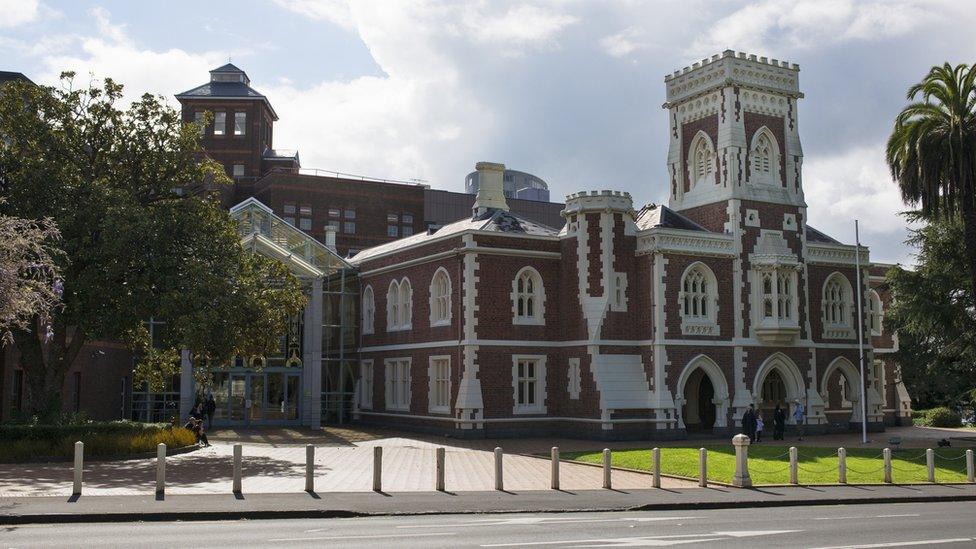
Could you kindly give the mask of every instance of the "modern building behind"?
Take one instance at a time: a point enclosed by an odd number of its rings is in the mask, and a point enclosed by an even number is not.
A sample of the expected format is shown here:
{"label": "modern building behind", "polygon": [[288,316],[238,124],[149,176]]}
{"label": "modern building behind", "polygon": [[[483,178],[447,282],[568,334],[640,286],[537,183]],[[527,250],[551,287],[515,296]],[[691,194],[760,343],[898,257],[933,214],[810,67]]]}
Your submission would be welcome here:
{"label": "modern building behind", "polygon": [[[519,199],[546,202],[550,199],[548,184],[537,176],[521,171],[506,169],[503,175],[503,186],[504,194],[507,199]],[[470,195],[476,195],[481,184],[479,172],[475,171],[468,174],[465,179],[465,192]]]}

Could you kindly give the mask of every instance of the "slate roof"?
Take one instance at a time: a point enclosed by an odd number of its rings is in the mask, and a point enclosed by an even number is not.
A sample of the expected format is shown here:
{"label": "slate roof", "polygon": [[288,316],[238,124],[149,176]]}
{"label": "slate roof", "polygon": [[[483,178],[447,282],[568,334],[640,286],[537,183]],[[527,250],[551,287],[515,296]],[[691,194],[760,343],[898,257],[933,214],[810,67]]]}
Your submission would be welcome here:
{"label": "slate roof", "polygon": [[537,223],[517,214],[501,210],[490,210],[482,215],[464,219],[445,225],[433,232],[423,232],[364,250],[355,255],[350,261],[353,265],[358,265],[365,261],[384,254],[418,246],[432,240],[468,231],[518,233],[534,236],[558,236],[559,231],[550,227]]}
{"label": "slate roof", "polygon": [[0,71],[0,84],[2,84],[11,81],[21,80],[33,83],[32,81],[23,74],[19,72],[4,71]]}
{"label": "slate roof", "polygon": [[836,244],[841,244],[841,242],[806,224],[805,229],[805,234],[807,242]]}
{"label": "slate roof", "polygon": [[264,149],[263,158],[268,159],[283,159],[298,160],[298,151],[289,149]]}
{"label": "slate roof", "polygon": [[212,81],[175,95],[178,100],[186,99],[258,99],[263,101],[271,112],[275,121],[279,119],[267,97],[249,86],[249,80],[243,70],[229,63],[209,72],[214,73],[243,73],[245,82],[218,82]]}
{"label": "slate roof", "polygon": [[697,231],[711,232],[690,219],[671,209],[663,205],[649,204],[641,209],[637,216],[636,223],[639,230],[648,229],[658,227]]}

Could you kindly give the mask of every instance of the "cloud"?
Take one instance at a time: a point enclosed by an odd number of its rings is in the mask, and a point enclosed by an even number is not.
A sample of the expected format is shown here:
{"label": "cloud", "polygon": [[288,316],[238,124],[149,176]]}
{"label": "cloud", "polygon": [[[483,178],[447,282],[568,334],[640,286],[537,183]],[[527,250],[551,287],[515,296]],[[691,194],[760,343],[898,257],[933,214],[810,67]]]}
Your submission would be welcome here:
{"label": "cloud", "polygon": [[644,28],[637,26],[631,26],[615,34],[604,37],[599,42],[600,47],[610,56],[619,58],[624,57],[636,51],[646,48],[649,45],[643,41],[645,33]]}
{"label": "cloud", "polygon": [[348,30],[354,29],[355,24],[349,0],[274,0],[275,5],[316,20],[328,21]]}
{"label": "cloud", "polygon": [[0,0],[0,28],[9,28],[35,21],[38,17],[40,13],[39,4],[38,0]]}
{"label": "cloud", "polygon": [[470,7],[463,10],[462,21],[465,28],[465,34],[475,42],[515,46],[535,46],[554,47],[558,46],[556,36],[568,26],[579,22],[578,17],[533,5],[516,5],[499,12],[483,11],[482,6]]}
{"label": "cloud", "polygon": [[788,49],[804,50],[853,41],[871,41],[902,35],[932,20],[931,8],[916,0],[893,0],[881,2],[856,2],[852,0],[766,0],[748,4],[713,22],[703,34],[698,37],[690,49],[698,53],[719,51],[729,48],[752,51],[772,51]]}

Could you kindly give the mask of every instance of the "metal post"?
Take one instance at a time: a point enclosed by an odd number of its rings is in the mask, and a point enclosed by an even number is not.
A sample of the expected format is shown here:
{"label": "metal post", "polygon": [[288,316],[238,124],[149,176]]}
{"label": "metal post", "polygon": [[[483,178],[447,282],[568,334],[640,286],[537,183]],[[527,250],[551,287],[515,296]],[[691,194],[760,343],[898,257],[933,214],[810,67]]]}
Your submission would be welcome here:
{"label": "metal post", "polygon": [[494,461],[495,483],[495,489],[499,491],[504,491],[503,474],[503,451],[501,447],[496,447],[494,450]]}
{"label": "metal post", "polygon": [[166,444],[162,443],[157,445],[157,460],[156,483],[156,495],[163,495],[165,491],[165,466],[167,450]]}
{"label": "metal post", "polygon": [[790,484],[794,485],[798,485],[798,451],[796,447],[789,447],[789,466]]}
{"label": "metal post", "polygon": [[652,458],[653,480],[653,488],[661,488],[660,460],[660,448],[653,448],[651,458]]}
{"label": "metal post", "polygon": [[935,464],[934,451],[931,449],[926,449],[926,458],[928,478],[928,483],[935,483]]}
{"label": "metal post", "polygon": [[238,494],[242,493],[242,445],[238,443],[233,445],[233,482],[232,489],[233,493]]}
{"label": "metal post", "polygon": [[75,442],[74,455],[74,474],[73,495],[79,496],[82,494],[83,474],[83,465],[84,443],[80,441]]}
{"label": "metal post", "polygon": [[862,304],[865,294],[861,285],[860,251],[859,234],[859,225],[857,220],[855,220],[855,237],[856,245],[855,252],[856,274],[857,289],[855,295],[857,302],[858,332],[858,346],[860,369],[860,380],[861,391],[860,400],[862,416],[862,445],[868,442],[867,434],[866,393],[866,383],[863,342],[863,335],[864,321],[862,309]]}
{"label": "metal post", "polygon": [[445,491],[445,457],[446,453],[445,448],[440,447],[435,450],[436,466],[436,476],[435,489],[438,491]]}
{"label": "metal post", "polygon": [[373,452],[373,491],[378,492],[382,492],[382,446],[375,446]]}
{"label": "metal post", "polygon": [[892,484],[892,471],[891,456],[891,452],[890,448],[883,448],[883,465],[884,477],[883,482],[887,484]]}
{"label": "metal post", "polygon": [[839,448],[837,453],[838,457],[838,480],[839,484],[846,484],[847,482],[846,454],[846,449],[842,447]]}
{"label": "metal post", "polygon": [[700,448],[699,453],[699,487],[707,487],[707,452],[706,448]]}
{"label": "metal post", "polygon": [[748,471],[748,447],[750,443],[749,436],[742,434],[738,434],[733,437],[732,442],[735,449],[736,456],[735,471],[732,481],[732,485],[738,487],[752,487],[751,478]]}
{"label": "metal post", "polygon": [[314,465],[315,447],[311,443],[306,446],[306,468],[305,491],[308,492],[314,492],[314,471],[315,467]]}
{"label": "metal post", "polygon": [[559,447],[551,447],[551,489],[555,490],[559,490]]}
{"label": "metal post", "polygon": [[974,453],[972,449],[968,449],[966,452],[967,481],[970,483],[976,482],[976,468],[974,468]]}
{"label": "metal post", "polygon": [[602,453],[603,473],[603,489],[612,489],[611,468],[611,450],[605,448]]}

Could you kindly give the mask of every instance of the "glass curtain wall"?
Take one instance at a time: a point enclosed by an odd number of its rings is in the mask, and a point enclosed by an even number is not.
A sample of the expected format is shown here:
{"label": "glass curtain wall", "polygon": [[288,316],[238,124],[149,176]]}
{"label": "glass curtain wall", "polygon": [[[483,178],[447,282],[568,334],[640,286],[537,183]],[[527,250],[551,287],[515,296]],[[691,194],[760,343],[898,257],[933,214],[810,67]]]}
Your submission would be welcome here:
{"label": "glass curtain wall", "polygon": [[323,351],[322,370],[322,421],[326,424],[341,424],[350,421],[358,373],[359,309],[359,281],[355,271],[350,268],[339,270],[324,280],[323,290],[322,347]]}

